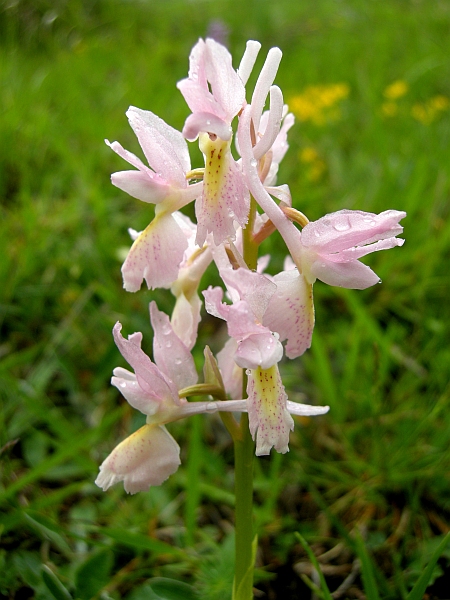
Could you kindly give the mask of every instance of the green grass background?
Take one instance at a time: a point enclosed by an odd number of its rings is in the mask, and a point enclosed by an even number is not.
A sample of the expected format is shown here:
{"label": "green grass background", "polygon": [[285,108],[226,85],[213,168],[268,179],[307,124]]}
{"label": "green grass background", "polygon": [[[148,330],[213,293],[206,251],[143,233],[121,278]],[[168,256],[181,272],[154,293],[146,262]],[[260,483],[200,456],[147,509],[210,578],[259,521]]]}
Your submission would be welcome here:
{"label": "green grass background", "polygon": [[[351,91],[341,106],[341,118],[321,126],[297,123],[290,134],[290,150],[282,165],[278,182],[290,184],[295,206],[313,219],[343,207],[378,212],[391,208],[405,211],[405,246],[367,258],[384,283],[361,293],[315,284],[316,326],[311,350],[298,360],[281,365],[290,398],[332,406],[328,416],[296,423],[288,455],[256,460],[255,511],[259,540],[257,588],[265,598],[311,598],[311,571],[300,576],[298,562],[309,560],[295,533],[300,531],[318,556],[342,543],[341,550],[322,564],[355,566],[355,558],[368,559],[376,585],[365,590],[366,598],[405,598],[450,525],[449,314],[450,110],[426,126],[411,117],[411,106],[437,95],[450,96],[450,4],[445,0],[321,0],[316,2],[220,1],[9,1],[0,4],[0,285],[1,503],[0,598],[229,599],[233,565],[233,489],[232,448],[218,418],[194,419],[170,427],[182,447],[183,467],[162,486],[130,498],[119,485],[103,494],[93,483],[100,463],[116,444],[143,422],[108,383],[113,367],[124,364],[111,338],[112,325],[120,319],[126,332],[143,331],[146,349],[152,348],[147,303],[154,298],[168,312],[173,300],[163,291],[128,294],[122,288],[120,268],[124,248],[129,246],[127,227],[141,229],[151,220],[151,208],[110,186],[110,173],[127,167],[102,141],[107,137],[138,153],[138,145],[124,114],[130,104],[153,111],[180,129],[189,111],[174,84],[186,75],[190,48],[217,18],[227,27],[236,66],[248,39],[258,39],[263,45],[258,67],[271,46],[278,45],[285,53],[276,81],[288,99],[311,85],[345,82]],[[399,78],[410,85],[394,118],[382,117],[384,88]],[[312,182],[298,155],[304,147],[314,147],[327,167],[320,179]],[[439,586],[450,559],[448,547],[433,572],[427,598],[445,598]],[[200,341],[219,350],[217,323],[207,318]],[[277,267],[285,255],[280,237],[265,244]],[[344,598],[357,598],[368,579],[358,575]],[[328,574],[329,590],[335,590],[346,575]],[[198,150],[193,149],[192,157],[200,167]]]}

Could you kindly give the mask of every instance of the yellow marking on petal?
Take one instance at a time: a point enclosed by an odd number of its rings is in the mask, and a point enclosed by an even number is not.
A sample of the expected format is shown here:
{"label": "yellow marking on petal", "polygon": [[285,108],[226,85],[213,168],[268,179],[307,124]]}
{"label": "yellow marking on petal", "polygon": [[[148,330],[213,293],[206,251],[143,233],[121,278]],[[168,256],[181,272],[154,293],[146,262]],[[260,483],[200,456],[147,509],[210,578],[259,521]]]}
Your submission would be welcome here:
{"label": "yellow marking on petal", "polygon": [[152,425],[146,424],[126,438],[116,447],[111,455],[111,463],[110,467],[112,471],[118,474],[127,473],[136,468],[142,461],[146,455],[152,442],[150,438],[151,432],[158,425]]}
{"label": "yellow marking on petal", "polygon": [[220,202],[221,196],[221,191],[225,181],[224,177],[227,171],[230,141],[226,142],[218,137],[212,141],[208,133],[201,133],[199,137],[199,146],[205,158],[205,166],[203,179],[204,183],[203,189],[205,198],[209,202],[216,203]]}
{"label": "yellow marking on petal", "polygon": [[260,406],[261,416],[263,416],[265,421],[265,425],[271,428],[275,427],[280,421],[280,401],[279,403],[280,393],[284,395],[284,390],[280,389],[277,365],[274,365],[266,370],[259,367],[254,371],[254,389],[256,394],[260,401]]}

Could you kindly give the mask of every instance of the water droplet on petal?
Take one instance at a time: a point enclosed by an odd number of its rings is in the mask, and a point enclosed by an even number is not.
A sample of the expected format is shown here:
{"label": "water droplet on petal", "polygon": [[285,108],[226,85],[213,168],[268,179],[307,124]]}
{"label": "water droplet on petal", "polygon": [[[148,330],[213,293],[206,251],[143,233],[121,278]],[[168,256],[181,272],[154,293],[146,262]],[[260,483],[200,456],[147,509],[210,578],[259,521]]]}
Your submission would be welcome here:
{"label": "water droplet on petal", "polygon": [[348,217],[342,217],[344,218],[338,220],[333,226],[335,230],[341,232],[349,230],[351,227]]}

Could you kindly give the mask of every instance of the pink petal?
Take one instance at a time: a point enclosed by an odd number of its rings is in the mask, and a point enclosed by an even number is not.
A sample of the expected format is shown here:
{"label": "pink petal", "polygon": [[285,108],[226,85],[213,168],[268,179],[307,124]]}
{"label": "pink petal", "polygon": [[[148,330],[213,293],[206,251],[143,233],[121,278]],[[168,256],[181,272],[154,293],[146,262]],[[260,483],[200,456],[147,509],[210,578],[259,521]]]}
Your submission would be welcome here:
{"label": "pink petal", "polygon": [[281,341],[287,340],[286,349],[286,354],[290,360],[301,355],[310,347],[314,323],[314,307],[312,293],[312,285],[308,284],[303,276],[296,269],[282,272],[274,276],[273,280],[277,287],[277,293],[272,296],[268,309],[265,313],[263,322],[269,329],[278,333]]}
{"label": "pink petal", "polygon": [[[380,241],[361,247],[354,247],[341,251],[338,256],[342,257],[343,261],[355,260],[373,252],[392,248],[398,246],[402,246],[404,243],[404,239],[391,237],[391,238],[379,240]],[[335,255],[327,255],[327,258],[332,259]]]}
{"label": "pink petal", "polygon": [[[147,415],[154,415],[160,407],[161,403],[159,397],[157,401],[146,392],[144,390],[138,383],[136,375],[125,369],[119,367],[113,370],[113,375],[111,382],[121,393],[132,407]],[[164,387],[162,391],[166,391]]]}
{"label": "pink petal", "polygon": [[223,280],[228,288],[233,288],[238,292],[240,300],[245,300],[256,318],[259,322],[263,322],[263,316],[267,308],[272,297],[277,290],[276,285],[271,281],[265,275],[242,268],[236,269],[221,269],[220,272]]}
{"label": "pink petal", "polygon": [[188,76],[190,80],[198,82],[202,87],[207,88],[207,83],[205,65],[205,55],[206,45],[204,40],[200,38],[195,46],[191,50],[189,58],[189,67]]}
{"label": "pink petal", "polygon": [[194,81],[190,79],[185,79],[177,83],[177,86],[193,114],[199,113],[206,114],[210,114],[227,123],[227,117],[226,112],[217,101],[206,86],[201,85],[198,81]]}
{"label": "pink petal", "polygon": [[357,261],[339,263],[328,261],[324,258],[320,258],[312,264],[310,271],[313,277],[319,279],[328,285],[342,287],[350,289],[365,289],[375,284],[380,282],[379,277],[367,266]]}
{"label": "pink petal", "polygon": [[281,162],[289,147],[287,140],[287,134],[290,128],[294,125],[295,119],[293,113],[289,113],[284,117],[282,126],[274,143],[272,147],[273,158],[272,159],[274,163],[278,164]]}
{"label": "pink petal", "polygon": [[215,317],[227,320],[229,312],[230,307],[222,302],[223,296],[223,292],[222,288],[209,286],[208,289],[203,291],[202,293],[205,299],[205,308],[208,313]]}
{"label": "pink petal", "polygon": [[160,403],[167,402],[179,404],[178,390],[171,380],[167,378],[142,350],[140,346],[140,342],[142,334],[134,334],[127,340],[121,334],[122,325],[118,321],[113,329],[114,340],[122,355],[135,372],[138,384],[149,398]]}
{"label": "pink petal", "polygon": [[243,300],[232,303],[234,304],[228,306],[227,322],[229,335],[238,340],[241,340],[253,334],[257,335],[267,333],[271,335],[270,330],[258,322],[248,302]]}
{"label": "pink petal", "polygon": [[126,114],[144,152],[149,164],[155,171],[160,173],[166,181],[181,188],[187,187],[186,172],[190,170],[190,158],[186,142],[181,133],[170,126],[161,119],[149,111],[142,110],[135,107],[130,107]]}
{"label": "pink petal", "polygon": [[153,220],[134,242],[122,267],[124,287],[127,291],[134,292],[140,289],[143,279],[145,279],[149,288],[170,287],[178,277],[179,267],[188,243],[179,226],[170,213],[156,216]]}
{"label": "pink petal", "polygon": [[155,302],[150,302],[150,315],[152,326],[154,330],[153,349],[155,363],[162,372],[167,375],[170,380],[174,382],[178,390],[195,384],[198,378],[197,373],[192,355],[184,344],[174,332],[168,316],[161,311],[159,311]]}
{"label": "pink petal", "polygon": [[257,334],[252,334],[240,341],[238,339],[238,345],[234,359],[237,365],[243,368],[250,369],[256,369],[260,367],[263,369],[268,369],[278,363],[281,359],[283,355],[283,348],[277,337],[267,330],[265,332]]}
{"label": "pink petal", "polygon": [[177,297],[174,309],[171,318],[171,324],[174,332],[179,337],[190,351],[195,344],[197,338],[198,328],[201,318],[200,312],[202,304],[196,292],[188,301],[184,293],[180,293]]}
{"label": "pink petal", "polygon": [[153,425],[145,425],[118,445],[100,466],[100,472],[95,483],[105,491],[117,482],[123,481],[126,492],[133,494],[139,491],[146,491],[151,485],[159,485],[178,469],[180,462],[180,448],[174,439],[163,426]]}
{"label": "pink petal", "polygon": [[249,40],[246,44],[246,49],[242,58],[238,69],[238,73],[244,85],[246,84],[249,77],[251,73],[261,46],[259,42],[253,40]]}
{"label": "pink petal", "polygon": [[243,386],[243,370],[235,362],[234,358],[237,348],[237,343],[235,339],[229,338],[221,351],[217,353],[217,360],[222,376],[226,391],[229,395],[231,399],[238,399],[242,398]]}
{"label": "pink petal", "polygon": [[113,185],[135,198],[145,202],[157,204],[163,201],[173,189],[158,177],[154,177],[143,171],[122,171],[111,174],[111,181]]}
{"label": "pink petal", "polygon": [[229,149],[229,143],[223,141],[219,138],[211,140],[207,134],[202,134],[200,141],[200,148],[205,156],[205,170],[203,184],[203,194],[196,202],[196,214],[198,226],[196,243],[201,247],[205,241],[207,233],[213,233],[214,243],[218,246],[228,238],[235,239],[235,233],[234,220],[243,228],[247,222],[250,203],[250,197],[242,173],[233,158]]}
{"label": "pink petal", "polygon": [[106,139],[105,142],[113,151],[130,164],[140,171],[145,172],[152,176],[156,176],[156,174],[148,167],[137,157],[132,153],[122,147],[122,146],[119,142],[115,141],[111,143]]}
{"label": "pink petal", "polygon": [[232,134],[232,129],[227,122],[211,113],[205,112],[195,112],[186,119],[183,129],[183,134],[186,139],[190,141],[195,141],[201,132],[206,132],[209,134],[216,134],[222,141],[227,141],[231,140]]}
{"label": "pink petal", "polygon": [[269,369],[258,368],[249,372],[247,389],[248,397],[247,401],[250,431],[254,440],[256,436],[256,456],[268,455],[273,446],[279,453],[285,453],[289,450],[288,446],[289,440],[289,430],[293,430],[294,423],[286,407],[287,397],[277,366],[275,365]]}
{"label": "pink petal", "polygon": [[245,89],[241,79],[232,65],[232,59],[231,55],[225,47],[211,39],[206,39],[206,58],[205,65],[207,78],[211,85],[212,92],[215,98],[226,113],[228,122],[240,111],[245,102]]}
{"label": "pink petal", "polygon": [[251,113],[251,117],[257,129],[259,130],[259,124],[261,116],[267,96],[275,78],[281,60],[282,54],[281,50],[275,46],[269,50],[266,60],[261,70],[253,93],[250,107]]}
{"label": "pink petal", "polygon": [[280,131],[280,126],[282,118],[283,108],[283,98],[281,90],[276,86],[272,86],[270,89],[270,109],[267,120],[265,124],[264,132],[261,138],[254,147],[254,157],[258,160],[262,158],[272,147]]}
{"label": "pink petal", "polygon": [[403,228],[399,225],[399,221],[406,216],[406,213],[393,210],[384,211],[378,215],[361,211],[342,210],[325,216],[318,220],[307,224],[302,231],[302,246],[307,247],[314,247],[318,253],[335,253],[356,246],[366,245],[387,238],[394,237],[402,232]]}

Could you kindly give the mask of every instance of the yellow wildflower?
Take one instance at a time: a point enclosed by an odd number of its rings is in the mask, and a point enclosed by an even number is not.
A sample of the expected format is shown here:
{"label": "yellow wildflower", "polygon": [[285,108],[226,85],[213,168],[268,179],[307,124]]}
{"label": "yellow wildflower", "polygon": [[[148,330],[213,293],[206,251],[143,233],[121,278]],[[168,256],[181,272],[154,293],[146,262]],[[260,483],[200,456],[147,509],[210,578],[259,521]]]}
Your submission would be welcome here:
{"label": "yellow wildflower", "polygon": [[345,83],[335,83],[337,84],[308,86],[303,93],[296,96],[291,99],[289,104],[292,111],[301,121],[310,121],[317,125],[323,125],[327,122],[339,119],[341,115],[339,108],[336,106],[338,102],[346,98],[349,94],[349,86]]}
{"label": "yellow wildflower", "polygon": [[403,96],[408,92],[409,88],[408,84],[402,80],[398,80],[387,86],[384,91],[384,95],[387,99],[391,100],[395,100]]}
{"label": "yellow wildflower", "polygon": [[442,95],[438,95],[431,98],[424,103],[417,103],[412,107],[411,112],[413,117],[424,125],[428,125],[433,122],[440,112],[447,110],[450,105],[450,99]]}
{"label": "yellow wildflower", "polygon": [[306,163],[311,163],[318,159],[319,157],[317,151],[312,147],[304,147],[300,152],[300,158],[301,162]]}
{"label": "yellow wildflower", "polygon": [[450,102],[449,98],[446,97],[442,95],[438,95],[430,99],[430,105],[436,110],[446,110],[449,108]]}

